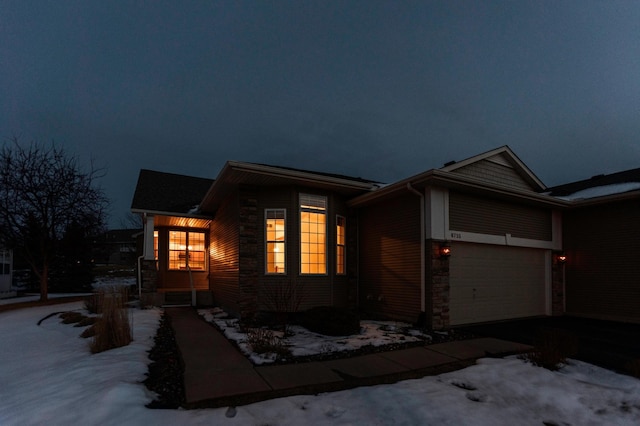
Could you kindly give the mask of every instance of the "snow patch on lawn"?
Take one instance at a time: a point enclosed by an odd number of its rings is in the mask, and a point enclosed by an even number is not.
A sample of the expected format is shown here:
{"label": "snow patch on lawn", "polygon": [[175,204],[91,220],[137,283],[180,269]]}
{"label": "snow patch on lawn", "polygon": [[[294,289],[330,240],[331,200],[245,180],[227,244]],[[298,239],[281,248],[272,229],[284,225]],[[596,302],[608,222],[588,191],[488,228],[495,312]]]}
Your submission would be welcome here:
{"label": "snow patch on lawn", "polygon": [[[377,347],[392,344],[426,341],[432,340],[431,336],[413,328],[410,324],[396,321],[382,321],[362,320],[360,334],[347,336],[328,336],[312,332],[301,326],[293,325],[288,327],[289,335],[285,337],[283,332],[273,331],[274,336],[281,341],[283,345],[289,349],[293,357],[311,356],[336,352],[341,352],[357,350],[367,346]],[[204,317],[207,321],[215,324],[227,338],[234,341],[245,355],[256,365],[275,362],[277,358],[273,353],[261,354],[254,352],[250,344],[246,331],[241,328],[238,319],[232,318],[219,308],[201,309],[197,312]]]}

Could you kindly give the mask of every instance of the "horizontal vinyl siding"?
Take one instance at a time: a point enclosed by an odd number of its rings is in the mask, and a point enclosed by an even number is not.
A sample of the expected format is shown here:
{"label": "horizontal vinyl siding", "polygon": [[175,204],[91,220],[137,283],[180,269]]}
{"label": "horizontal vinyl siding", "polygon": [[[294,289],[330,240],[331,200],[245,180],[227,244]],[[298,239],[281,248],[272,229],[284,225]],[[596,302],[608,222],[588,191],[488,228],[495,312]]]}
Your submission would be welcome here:
{"label": "horizontal vinyl siding", "polygon": [[455,173],[461,174],[480,179],[484,181],[501,185],[521,190],[532,190],[531,186],[517,173],[513,167],[487,160],[483,160],[469,165],[456,170]]}
{"label": "horizontal vinyl siding", "polygon": [[238,231],[238,201],[235,194],[219,209],[211,226],[210,238],[212,249],[210,250],[211,256],[211,286],[214,296],[214,302],[237,314],[238,310],[237,302],[239,293],[238,282],[239,278],[238,265],[239,236]]}
{"label": "horizontal vinyl siding", "polygon": [[359,259],[360,307],[365,311],[382,316],[401,320],[416,321],[420,313],[421,276],[420,271],[420,217],[419,198],[414,195],[406,195],[363,209],[359,212]]}
{"label": "horizontal vinyl siding", "polygon": [[566,272],[566,310],[568,314],[604,319],[640,323],[640,199],[572,210],[565,213],[563,220],[565,250],[567,255]]}
{"label": "horizontal vinyl siding", "polygon": [[546,241],[552,241],[551,210],[541,209],[509,203],[504,201],[488,199],[466,194],[451,192],[449,202],[449,218],[451,230],[493,235],[503,235],[510,234],[514,237]]}

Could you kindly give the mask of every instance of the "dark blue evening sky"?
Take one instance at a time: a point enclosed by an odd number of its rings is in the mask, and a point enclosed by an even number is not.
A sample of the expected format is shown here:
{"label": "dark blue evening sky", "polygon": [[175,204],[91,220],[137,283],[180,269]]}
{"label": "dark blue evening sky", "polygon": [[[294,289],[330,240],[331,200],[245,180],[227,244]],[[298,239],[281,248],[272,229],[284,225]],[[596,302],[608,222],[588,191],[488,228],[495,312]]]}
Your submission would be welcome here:
{"label": "dark blue evening sky", "polygon": [[116,227],[128,211],[139,168],[214,178],[226,160],[257,162],[345,174],[390,182],[507,144],[548,186],[640,166],[640,1],[322,1],[0,1],[0,137],[57,142],[84,162],[92,158],[109,169],[101,183],[113,202],[110,223]]}

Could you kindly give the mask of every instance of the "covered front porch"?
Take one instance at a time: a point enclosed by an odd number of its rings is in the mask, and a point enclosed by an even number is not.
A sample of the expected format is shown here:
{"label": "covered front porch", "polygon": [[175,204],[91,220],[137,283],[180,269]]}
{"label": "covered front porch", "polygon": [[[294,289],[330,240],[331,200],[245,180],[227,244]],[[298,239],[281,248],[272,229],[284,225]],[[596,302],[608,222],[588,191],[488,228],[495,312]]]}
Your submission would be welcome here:
{"label": "covered front porch", "polygon": [[210,289],[209,257],[210,237],[209,226],[212,219],[204,217],[188,217],[146,213],[142,216],[144,220],[143,243],[143,252],[139,260],[139,292],[142,306],[189,305],[211,305],[213,301]]}

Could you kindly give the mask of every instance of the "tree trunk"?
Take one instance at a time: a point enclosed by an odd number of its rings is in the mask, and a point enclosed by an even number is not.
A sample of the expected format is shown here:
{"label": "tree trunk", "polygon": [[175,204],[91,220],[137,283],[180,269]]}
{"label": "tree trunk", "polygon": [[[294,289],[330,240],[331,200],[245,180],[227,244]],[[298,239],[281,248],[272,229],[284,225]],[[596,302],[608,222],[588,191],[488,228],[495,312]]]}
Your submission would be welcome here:
{"label": "tree trunk", "polygon": [[47,263],[43,264],[42,272],[40,276],[40,301],[44,301],[43,302],[48,300],[48,269],[49,267]]}

